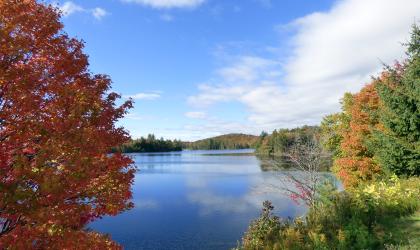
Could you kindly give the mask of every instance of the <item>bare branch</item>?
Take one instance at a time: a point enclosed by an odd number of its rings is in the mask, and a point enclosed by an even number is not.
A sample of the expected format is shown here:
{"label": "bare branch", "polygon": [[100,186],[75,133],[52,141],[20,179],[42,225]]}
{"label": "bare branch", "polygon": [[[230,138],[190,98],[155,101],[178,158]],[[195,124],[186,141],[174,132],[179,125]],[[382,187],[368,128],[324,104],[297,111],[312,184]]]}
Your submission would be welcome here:
{"label": "bare branch", "polygon": [[305,139],[298,138],[291,148],[284,155],[293,165],[296,169],[293,171],[283,171],[284,177],[286,178],[279,178],[282,184],[281,186],[269,185],[270,188],[280,190],[284,192],[296,201],[300,200],[309,206],[314,206],[317,193],[317,189],[322,181],[323,177],[320,173],[324,157],[328,157],[323,152],[319,142],[316,138],[309,139]]}

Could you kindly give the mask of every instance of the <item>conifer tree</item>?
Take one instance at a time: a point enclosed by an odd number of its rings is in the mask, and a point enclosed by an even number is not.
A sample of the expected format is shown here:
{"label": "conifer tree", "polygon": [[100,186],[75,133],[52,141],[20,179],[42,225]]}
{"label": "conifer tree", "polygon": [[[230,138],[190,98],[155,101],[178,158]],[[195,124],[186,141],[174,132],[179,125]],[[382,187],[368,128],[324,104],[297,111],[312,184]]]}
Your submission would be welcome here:
{"label": "conifer tree", "polygon": [[420,29],[417,25],[413,25],[410,41],[406,44],[407,48],[407,59],[404,63],[395,65],[395,67],[386,67],[386,73],[390,77],[381,78],[377,87],[381,102],[380,120],[384,127],[383,131],[376,132],[376,155],[381,165],[386,168],[399,175],[420,175]]}

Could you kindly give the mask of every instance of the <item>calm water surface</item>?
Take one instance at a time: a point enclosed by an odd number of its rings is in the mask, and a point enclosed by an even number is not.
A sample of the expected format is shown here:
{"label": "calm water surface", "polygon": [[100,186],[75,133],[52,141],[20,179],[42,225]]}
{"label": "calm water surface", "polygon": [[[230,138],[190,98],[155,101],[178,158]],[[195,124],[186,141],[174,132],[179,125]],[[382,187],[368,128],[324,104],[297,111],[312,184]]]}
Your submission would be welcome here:
{"label": "calm water surface", "polygon": [[133,190],[133,200],[136,206],[131,210],[114,217],[107,217],[93,223],[89,227],[96,231],[110,234],[112,239],[123,245],[125,249],[229,249],[236,246],[251,221],[259,216],[263,200],[272,200],[277,215],[284,217],[294,217],[304,214],[305,208],[295,204],[287,197],[266,187],[279,183],[276,173],[261,171],[261,161],[251,154],[249,150],[221,150],[217,151],[188,151],[168,153],[144,154],[130,154],[140,171],[136,175]]}

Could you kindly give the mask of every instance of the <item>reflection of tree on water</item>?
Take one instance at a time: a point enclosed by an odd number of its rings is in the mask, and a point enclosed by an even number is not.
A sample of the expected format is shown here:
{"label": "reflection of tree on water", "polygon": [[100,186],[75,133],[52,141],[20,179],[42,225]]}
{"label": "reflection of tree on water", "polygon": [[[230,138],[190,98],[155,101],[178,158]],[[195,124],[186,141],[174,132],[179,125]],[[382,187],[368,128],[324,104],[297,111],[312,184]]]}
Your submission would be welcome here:
{"label": "reflection of tree on water", "polygon": [[[287,154],[287,153],[282,154],[284,155],[273,155],[269,156],[265,155],[261,155],[257,154],[256,156],[259,162],[260,168],[263,172],[270,171],[274,171],[291,170],[295,168],[296,167]],[[329,171],[332,165],[333,160],[331,155],[330,152],[322,152],[322,157],[320,163],[319,171]]]}
{"label": "reflection of tree on water", "polygon": [[303,140],[297,139],[292,146],[279,157],[276,159],[272,157],[270,158],[260,159],[260,166],[263,171],[280,171],[281,173],[279,180],[282,185],[268,185],[268,189],[277,189],[288,194],[290,198],[297,202],[302,201],[308,206],[313,207],[320,188],[327,183],[331,183],[321,171],[330,166],[331,158],[331,154],[323,150],[318,140],[315,137],[309,140],[307,139]]}
{"label": "reflection of tree on water", "polygon": [[257,155],[257,159],[259,160],[260,167],[262,171],[276,171],[285,170],[289,169],[293,167],[293,164],[284,156],[265,156]]}

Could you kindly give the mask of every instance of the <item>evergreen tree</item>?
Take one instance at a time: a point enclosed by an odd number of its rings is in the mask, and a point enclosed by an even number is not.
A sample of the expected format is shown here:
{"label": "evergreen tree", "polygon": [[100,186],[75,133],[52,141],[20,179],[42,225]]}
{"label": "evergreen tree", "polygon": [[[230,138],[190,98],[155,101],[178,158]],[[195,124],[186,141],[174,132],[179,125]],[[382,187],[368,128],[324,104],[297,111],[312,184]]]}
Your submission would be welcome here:
{"label": "evergreen tree", "polygon": [[407,60],[402,64],[398,64],[394,67],[387,67],[386,73],[388,77],[381,78],[377,88],[382,104],[382,110],[380,118],[385,130],[376,132],[376,154],[380,164],[398,175],[420,175],[420,73],[420,30],[417,25],[413,25],[411,39],[407,45]]}

